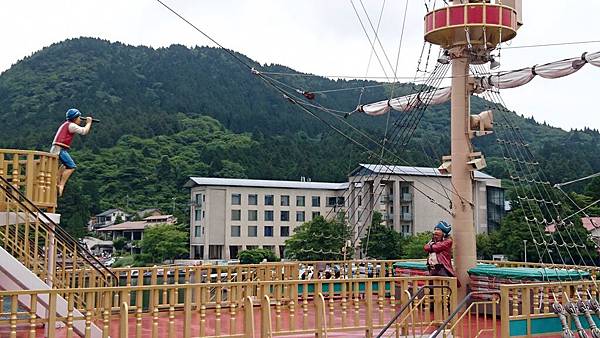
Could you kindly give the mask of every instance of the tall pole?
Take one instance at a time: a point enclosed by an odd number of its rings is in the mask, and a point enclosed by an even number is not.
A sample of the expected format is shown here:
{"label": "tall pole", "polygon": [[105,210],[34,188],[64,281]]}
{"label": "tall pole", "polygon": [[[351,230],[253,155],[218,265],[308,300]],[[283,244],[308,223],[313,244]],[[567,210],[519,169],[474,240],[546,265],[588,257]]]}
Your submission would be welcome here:
{"label": "tall pole", "polygon": [[469,279],[468,270],[476,266],[476,251],[472,197],[472,172],[467,164],[471,150],[471,144],[469,134],[470,99],[469,72],[469,63],[465,47],[457,47],[450,52],[453,54],[452,65],[451,119],[451,180],[456,192],[452,197],[453,225],[455,241],[458,245],[454,246],[454,257],[457,275],[462,286],[458,291],[459,300],[465,297]]}

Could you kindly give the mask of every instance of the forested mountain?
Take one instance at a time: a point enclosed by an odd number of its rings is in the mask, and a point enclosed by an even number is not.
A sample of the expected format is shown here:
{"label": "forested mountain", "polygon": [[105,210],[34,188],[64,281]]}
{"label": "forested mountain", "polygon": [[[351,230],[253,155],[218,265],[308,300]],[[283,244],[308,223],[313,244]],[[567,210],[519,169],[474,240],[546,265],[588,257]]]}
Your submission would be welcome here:
{"label": "forested mountain", "polygon": [[[9,148],[48,150],[55,131],[64,118],[64,112],[72,106],[103,121],[88,136],[75,138],[73,155],[80,166],[60,202],[66,226],[81,225],[88,216],[108,207],[136,209],[157,206],[183,216],[187,208],[187,196],[182,186],[189,175],[283,179],[298,179],[303,175],[314,180],[341,181],[361,161],[375,161],[366,156],[364,150],[338,134],[322,122],[298,108],[221,49],[204,47],[188,48],[178,45],[157,49],[137,47],[90,38],[79,38],[54,44],[22,60],[0,75],[0,147]],[[600,135],[596,130],[566,131],[516,116],[515,121],[551,180],[557,182],[600,170]],[[439,105],[427,110],[402,158],[415,165],[435,166],[441,156],[449,153],[449,105]],[[296,76],[279,79],[300,90],[323,90],[377,85],[370,81],[350,81]],[[342,125],[347,122],[376,139],[383,139],[386,117],[374,118],[358,113],[346,118],[320,113],[331,124]],[[356,107],[359,94],[358,89],[317,94],[313,102],[342,111],[351,111]],[[499,177],[504,176],[503,163],[492,136],[476,141],[488,158],[488,172]],[[389,97],[389,85],[365,89],[361,102],[369,102]],[[262,72],[295,72],[281,65],[261,65],[238,53],[237,55]],[[395,87],[395,94],[400,95],[416,90],[412,84]],[[485,110],[485,101],[473,99],[473,111]]]}

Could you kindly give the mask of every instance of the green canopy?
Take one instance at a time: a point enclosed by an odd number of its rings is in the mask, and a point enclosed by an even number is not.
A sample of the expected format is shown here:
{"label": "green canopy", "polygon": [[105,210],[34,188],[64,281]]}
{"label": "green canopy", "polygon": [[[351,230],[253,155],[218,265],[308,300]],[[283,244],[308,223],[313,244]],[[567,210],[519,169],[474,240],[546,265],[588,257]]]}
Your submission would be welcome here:
{"label": "green canopy", "polygon": [[577,280],[589,278],[590,274],[586,271],[570,269],[530,268],[520,267],[510,268],[506,267],[486,266],[478,266],[467,271],[470,275],[494,277],[510,279],[533,280],[537,280],[541,281],[548,280]]}
{"label": "green canopy", "polygon": [[[469,275],[493,277],[509,279],[530,280],[537,280],[541,281],[548,280],[577,280],[590,278],[590,274],[586,271],[576,270],[541,268],[534,268],[516,267],[512,268],[506,267],[498,267],[493,264],[478,264],[475,268],[468,270]],[[395,268],[427,271],[426,261],[403,261],[394,263]]]}
{"label": "green canopy", "polygon": [[[394,268],[419,270],[426,271],[427,271],[427,268],[426,261],[404,261],[400,262],[397,262],[393,264]],[[478,267],[482,266],[483,267],[495,267],[495,265],[491,264],[484,264],[482,263],[477,265]]]}

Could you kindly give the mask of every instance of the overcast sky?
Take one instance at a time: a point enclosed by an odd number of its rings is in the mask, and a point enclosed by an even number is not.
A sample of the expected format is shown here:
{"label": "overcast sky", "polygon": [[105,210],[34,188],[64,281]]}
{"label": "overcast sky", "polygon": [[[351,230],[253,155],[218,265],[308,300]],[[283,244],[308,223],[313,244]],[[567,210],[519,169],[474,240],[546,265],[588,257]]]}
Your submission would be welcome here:
{"label": "overcast sky", "polygon": [[[262,63],[275,63],[282,64],[303,72],[325,75],[365,76],[371,47],[348,0],[163,0],[226,47],[240,52]],[[134,45],[165,46],[177,43],[189,46],[212,44],[180,20],[154,0],[52,0],[1,1],[0,9],[0,73],[19,60],[50,44],[74,37],[91,36]],[[523,88],[504,90],[502,94],[509,108],[564,129],[589,127],[600,129],[600,98],[599,91],[600,68],[586,65],[582,70],[568,77],[552,80],[537,78]],[[598,20],[600,0],[561,1],[557,0],[524,0],[523,16],[525,23],[512,43],[513,46],[574,41],[600,40],[600,26]],[[501,70],[509,70],[581,55],[585,51],[594,52],[600,50],[600,43],[567,46],[513,49],[502,49]],[[414,76],[423,41],[422,20],[425,11],[424,0],[410,0],[398,71],[398,76]],[[387,0],[381,23],[380,39],[394,65],[400,39],[405,0]],[[371,19],[376,22],[383,0],[363,0]],[[375,62],[370,66],[369,76],[383,76],[380,66]],[[359,0],[354,0],[358,10],[362,11]]]}

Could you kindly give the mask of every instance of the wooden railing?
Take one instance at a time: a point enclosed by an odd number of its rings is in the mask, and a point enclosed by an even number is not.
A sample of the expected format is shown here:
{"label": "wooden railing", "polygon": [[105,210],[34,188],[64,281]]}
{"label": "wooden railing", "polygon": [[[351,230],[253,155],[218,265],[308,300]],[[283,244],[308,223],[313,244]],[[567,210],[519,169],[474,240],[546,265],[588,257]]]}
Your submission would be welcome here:
{"label": "wooden railing", "polygon": [[[598,300],[598,284],[595,280],[577,281],[545,283],[517,284],[500,285],[501,299],[501,337],[538,335],[542,333],[561,332],[560,322],[552,307],[553,302],[558,302],[564,306],[570,301],[577,303],[579,301]],[[585,317],[581,316],[581,322],[585,321]]]}
{"label": "wooden railing", "polygon": [[116,285],[117,280],[115,275],[105,267],[85,248],[72,237],[36,205],[26,197],[24,193],[17,189],[4,178],[0,176],[0,191],[3,195],[4,201],[4,210],[1,214],[0,221],[0,246],[9,253],[43,281],[50,286],[56,288],[78,288],[108,286]]}
{"label": "wooden railing", "polygon": [[[450,294],[424,297],[418,310],[413,311],[413,316],[394,327],[397,335],[433,323],[441,323],[456,304],[456,279],[444,277],[413,277],[407,278],[384,277],[332,280],[293,280],[141,286],[33,291],[0,291],[0,308],[4,309],[0,321],[0,332],[7,332],[14,336],[28,333],[34,336],[40,331],[42,323],[48,330],[49,337],[69,335],[76,321],[84,322],[88,329],[94,322],[106,336],[118,337],[121,332],[135,338],[150,335],[154,337],[259,337],[313,335],[317,332],[323,337],[323,332],[346,332],[370,337],[387,322],[417,289],[420,284],[447,285],[454,291]],[[51,313],[47,318],[36,317],[32,309],[39,308],[41,299],[49,299],[50,304],[56,304],[56,297],[62,295],[69,305],[67,313],[61,317]],[[81,308],[75,300],[81,296],[88,301]],[[65,328],[57,329],[57,322],[64,322]],[[28,299],[18,307],[17,299]],[[212,292],[217,296],[212,299],[208,298]],[[78,317],[76,310],[82,312]]]}
{"label": "wooden railing", "polygon": [[[26,197],[36,205],[48,212],[56,212],[57,203],[58,156],[46,152],[4,149],[0,149],[0,176],[8,180],[12,186],[24,193]],[[6,208],[6,203],[4,197],[0,191],[0,212]]]}

